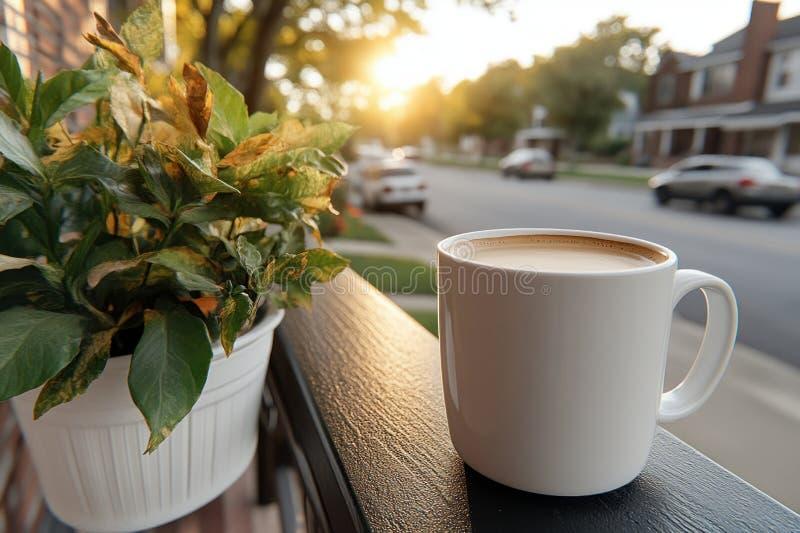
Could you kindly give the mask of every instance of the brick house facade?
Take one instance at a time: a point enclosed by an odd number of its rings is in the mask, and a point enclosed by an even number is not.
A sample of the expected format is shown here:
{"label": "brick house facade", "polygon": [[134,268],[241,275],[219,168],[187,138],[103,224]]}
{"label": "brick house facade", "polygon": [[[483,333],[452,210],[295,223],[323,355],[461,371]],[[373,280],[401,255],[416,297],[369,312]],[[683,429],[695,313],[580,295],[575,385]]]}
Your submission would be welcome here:
{"label": "brick house facade", "polygon": [[[29,77],[35,76],[37,70],[50,77],[60,69],[79,66],[92,51],[92,47],[82,39],[81,34],[92,29],[91,11],[106,13],[106,0],[0,0],[0,40],[17,54],[24,74]],[[0,406],[0,495],[0,532],[71,531],[68,527],[58,521],[47,509],[42,498],[32,461],[8,402],[2,402]]]}
{"label": "brick house facade", "polygon": [[0,39],[18,55],[25,76],[34,77],[39,69],[46,77],[52,75],[60,69],[79,66],[92,51],[92,47],[81,38],[82,33],[93,30],[92,12],[96,11],[102,14],[107,12],[107,0],[0,0]]}
{"label": "brick house facade", "polygon": [[752,5],[750,20],[746,26],[714,44],[711,52],[703,56],[694,56],[677,52],[667,53],[649,83],[645,98],[644,113],[636,123],[633,143],[634,161],[662,166],[692,154],[713,153],[769,157],[788,172],[800,173],[800,16],[782,20],[778,19],[779,3],[756,0]]}

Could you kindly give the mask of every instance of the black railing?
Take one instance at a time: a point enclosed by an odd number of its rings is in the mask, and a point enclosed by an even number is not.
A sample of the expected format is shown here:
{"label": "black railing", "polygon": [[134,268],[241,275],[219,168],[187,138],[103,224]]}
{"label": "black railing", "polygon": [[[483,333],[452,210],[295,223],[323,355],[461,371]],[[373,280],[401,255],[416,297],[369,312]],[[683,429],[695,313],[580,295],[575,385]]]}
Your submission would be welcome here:
{"label": "black railing", "polygon": [[[278,414],[270,437],[262,439],[262,451],[278,444],[284,451],[280,465],[298,464],[306,501],[282,505],[282,513],[302,508],[309,510],[308,525],[310,531],[478,531],[800,531],[800,516],[727,471],[661,428],[657,432],[651,456],[643,473],[629,485],[612,492],[592,497],[564,498],[538,496],[504,487],[474,472],[459,459],[449,439],[443,401],[437,340],[411,318],[351,271],[345,272],[337,285],[351,287],[345,294],[331,290],[315,298],[313,310],[290,310],[280,328],[272,354],[268,382],[268,408]],[[276,476],[265,473],[265,495]]]}

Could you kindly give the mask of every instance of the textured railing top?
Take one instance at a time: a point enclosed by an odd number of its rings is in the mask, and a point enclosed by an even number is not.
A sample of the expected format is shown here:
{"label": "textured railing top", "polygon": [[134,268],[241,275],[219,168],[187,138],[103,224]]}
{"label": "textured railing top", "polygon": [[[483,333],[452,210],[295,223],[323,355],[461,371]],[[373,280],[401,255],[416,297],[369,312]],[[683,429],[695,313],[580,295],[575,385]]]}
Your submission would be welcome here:
{"label": "textured railing top", "polygon": [[[781,531],[800,530],[800,517],[660,428],[646,469],[634,482],[616,491],[597,496],[576,498],[544,497],[507,488],[489,480],[466,467],[455,452],[449,437],[442,390],[437,340],[397,306],[348,269],[336,283],[345,291],[328,289],[316,297],[313,309],[290,311],[280,329],[280,348],[272,364],[282,388],[296,386],[304,400],[292,409],[307,410],[308,420],[314,420],[322,447],[306,451],[321,491],[341,490],[343,498],[352,503],[350,512],[354,527],[377,530],[431,531],[536,529],[575,531],[653,530],[658,531]],[[308,441],[312,423],[306,425],[301,443]]]}

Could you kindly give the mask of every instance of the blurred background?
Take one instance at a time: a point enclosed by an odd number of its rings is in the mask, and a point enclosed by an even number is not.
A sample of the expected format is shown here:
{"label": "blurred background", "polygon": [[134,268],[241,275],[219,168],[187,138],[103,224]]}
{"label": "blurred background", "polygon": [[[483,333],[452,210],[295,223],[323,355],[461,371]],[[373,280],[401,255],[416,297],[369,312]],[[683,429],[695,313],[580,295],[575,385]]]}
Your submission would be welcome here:
{"label": "blurred background", "polygon": [[[740,302],[740,334],[732,364],[719,390],[699,413],[668,427],[675,434],[791,508],[800,511],[800,349],[800,207],[800,103],[800,1],[715,0],[662,2],[635,0],[532,2],[505,0],[161,0],[166,26],[163,75],[187,61],[198,60],[221,72],[242,91],[250,107],[315,120],[339,119],[361,127],[342,155],[351,162],[348,179],[335,195],[342,216],[321,221],[330,245],[350,257],[357,272],[390,264],[400,275],[392,286],[376,285],[436,334],[432,260],[435,241],[449,234],[496,227],[565,227],[621,233],[658,242],[676,250],[682,267],[704,269],[731,282]],[[0,2],[0,38],[19,55],[27,75],[78,66],[90,50],[79,34],[92,29],[91,11],[101,12],[117,26],[138,0],[4,0]],[[672,334],[666,387],[674,386],[687,371],[702,336],[705,308],[702,295],[693,295],[680,304]]]}

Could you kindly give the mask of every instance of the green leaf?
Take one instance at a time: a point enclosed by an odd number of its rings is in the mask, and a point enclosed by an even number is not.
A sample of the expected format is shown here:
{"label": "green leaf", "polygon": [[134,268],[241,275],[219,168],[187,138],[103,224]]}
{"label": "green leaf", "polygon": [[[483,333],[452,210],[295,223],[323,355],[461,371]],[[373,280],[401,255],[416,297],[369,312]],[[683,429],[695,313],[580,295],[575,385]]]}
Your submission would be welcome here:
{"label": "green leaf", "polygon": [[29,195],[22,191],[4,185],[0,185],[0,225],[4,224],[18,214],[27,209],[33,204],[33,200]]}
{"label": "green leaf", "polygon": [[221,329],[220,334],[220,340],[226,355],[230,355],[234,348],[234,343],[240,331],[250,320],[254,311],[253,303],[246,293],[238,293],[227,297],[224,301],[220,313],[219,317]]}
{"label": "green leaf", "polygon": [[85,292],[85,288],[87,276],[87,267],[91,266],[90,256],[107,255],[109,250],[115,248],[119,250],[120,241],[111,241],[102,246],[95,246],[98,237],[105,226],[104,222],[97,220],[88,226],[81,238],[68,257],[64,267],[65,275],[65,284],[74,302],[88,310],[103,326],[111,326],[114,322],[111,316],[96,308]]}
{"label": "green leaf", "polygon": [[315,282],[326,282],[330,280],[349,265],[349,260],[328,249],[320,248],[315,248],[293,255],[288,256],[279,260],[275,267],[276,279],[281,280],[292,280],[301,279],[308,285]]}
{"label": "green leaf", "polygon": [[142,336],[134,352],[128,376],[128,384],[132,399],[144,416],[151,432],[145,453],[153,452],[192,408],[199,396],[205,383],[212,354],[211,344],[204,322],[181,307],[168,310],[145,310],[145,324]]}
{"label": "green leaf", "polygon": [[232,217],[232,211],[228,208],[221,206],[199,204],[201,205],[185,206],[186,208],[180,211],[176,221],[180,224],[200,224],[228,218]]}
{"label": "green leaf", "polygon": [[113,328],[92,334],[84,342],[77,356],[57,374],[45,383],[37,398],[34,408],[34,419],[37,419],[54,407],[70,401],[87,390],[89,384],[97,378],[105,368],[110,353],[111,341],[118,328]]}
{"label": "green leaf", "polygon": [[145,186],[162,205],[166,208],[170,208],[172,203],[172,198],[175,192],[175,186],[173,181],[163,168],[163,162],[160,155],[155,149],[148,145],[143,145],[142,155],[137,160],[143,178]]}
{"label": "green leaf", "polygon": [[216,284],[213,280],[201,275],[188,272],[176,272],[176,279],[181,286],[187,290],[192,291],[199,291],[214,294],[219,294],[221,290],[220,286]]}
{"label": "green leaf", "polygon": [[163,266],[175,272],[181,272],[203,276],[210,278],[214,277],[215,273],[213,268],[206,257],[185,246],[166,248],[150,255],[146,260],[151,263]]}
{"label": "green leaf", "polygon": [[198,62],[195,65],[207,81],[214,98],[211,118],[206,137],[216,144],[221,153],[227,153],[249,135],[249,117],[243,95],[218,73]]}
{"label": "green leaf", "polygon": [[41,86],[37,104],[33,108],[31,120],[31,133],[38,129],[39,133],[61,120],[69,113],[80,107],[94,102],[108,94],[109,79],[105,72],[96,70],[76,70],[63,70],[45,82]]}
{"label": "green leaf", "polygon": [[236,241],[236,250],[239,261],[248,273],[252,275],[262,264],[262,256],[258,249],[243,236],[239,236]]}
{"label": "green leaf", "polygon": [[19,305],[34,304],[36,308],[44,310],[59,311],[64,310],[65,300],[65,294],[63,290],[55,287],[44,279],[39,271],[34,269],[18,269],[0,273],[0,302],[3,308],[9,308]]}
{"label": "green leaf", "polygon": [[149,0],[133,11],[122,25],[120,31],[129,48],[144,60],[150,60],[157,59],[162,53],[164,37],[163,32],[163,21],[160,3],[154,0]]}
{"label": "green leaf", "polygon": [[0,254],[0,272],[8,270],[12,270],[30,267],[34,267],[40,270],[43,276],[49,283],[55,287],[60,287],[62,282],[64,273],[61,269],[55,266],[40,263],[33,259],[14,257]]}
{"label": "green leaf", "polygon": [[170,152],[176,156],[176,161],[192,182],[197,189],[202,194],[209,194],[219,192],[234,192],[238,194],[239,190],[214,176],[208,168],[204,164],[193,159],[179,149],[173,147]]}
{"label": "green leaf", "polygon": [[118,189],[122,185],[114,182],[119,182],[126,171],[126,169],[110,159],[95,148],[84,144],[71,149],[67,158],[48,165],[47,170],[55,187],[70,186],[92,181],[113,183],[112,189]]}
{"label": "green leaf", "polygon": [[250,115],[248,122],[248,136],[252,136],[270,131],[276,127],[278,123],[278,118],[277,113],[269,113],[258,111]]}
{"label": "green leaf", "polygon": [[29,117],[32,94],[23,76],[17,59],[13,52],[4,44],[0,42],[0,87],[8,96],[10,100],[15,106],[20,117],[28,118]]}
{"label": "green leaf", "polygon": [[21,307],[17,307],[0,312],[0,393],[0,402],[40,386],[68,364],[78,352],[84,331],[84,318],[78,315],[58,313]]}
{"label": "green leaf", "polygon": [[5,157],[16,164],[21,168],[39,177],[44,177],[44,168],[31,143],[26,137],[21,134],[11,119],[4,114],[0,112],[0,152]]}
{"label": "green leaf", "polygon": [[272,132],[286,143],[291,148],[306,148],[310,147],[317,148],[328,154],[337,152],[357,128],[342,122],[327,122],[305,127],[297,119],[288,119]]}
{"label": "green leaf", "polygon": [[242,190],[245,196],[255,193],[272,193],[296,202],[312,213],[326,210],[330,204],[330,193],[338,178],[311,166],[302,166],[292,171],[274,175],[258,181]]}
{"label": "green leaf", "polygon": [[206,257],[185,246],[166,248],[160,251],[144,253],[132,259],[107,261],[99,264],[90,269],[87,278],[88,285],[92,288],[96,287],[104,277],[112,273],[127,270],[136,267],[143,262],[147,262],[165,267],[175,272],[182,272],[212,278],[216,275]]}
{"label": "green leaf", "polygon": [[319,148],[325,153],[330,154],[339,150],[355,131],[357,127],[341,122],[325,122],[308,127],[308,137],[307,142],[303,145]]}
{"label": "green leaf", "polygon": [[74,151],[74,155],[70,158],[48,167],[48,172],[53,178],[53,184],[57,187],[88,181],[94,181],[101,185],[114,199],[121,210],[125,213],[159,221],[165,226],[169,225],[169,218],[162,210],[144,201],[126,187],[123,178],[128,169],[122,167],[94,148],[83,144]]}

